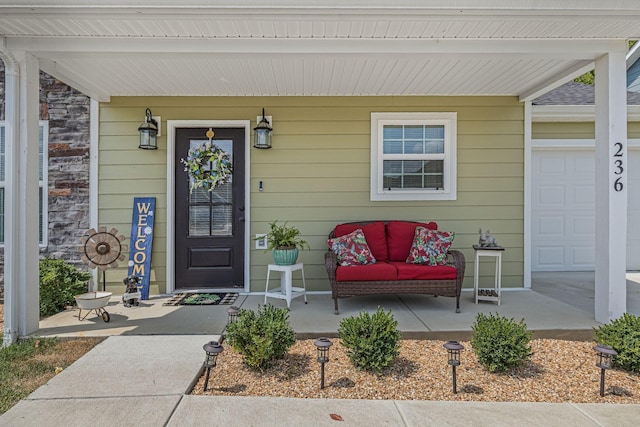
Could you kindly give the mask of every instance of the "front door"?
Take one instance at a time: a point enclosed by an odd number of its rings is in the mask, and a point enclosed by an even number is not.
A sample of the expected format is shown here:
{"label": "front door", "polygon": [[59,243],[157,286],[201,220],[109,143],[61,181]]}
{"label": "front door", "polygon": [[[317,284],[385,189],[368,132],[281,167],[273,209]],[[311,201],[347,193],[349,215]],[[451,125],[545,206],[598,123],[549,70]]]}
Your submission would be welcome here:
{"label": "front door", "polygon": [[175,168],[175,244],[175,289],[202,289],[244,287],[244,245],[245,233],[244,222],[245,198],[244,143],[245,139],[244,128],[214,128],[213,143],[229,154],[232,162],[233,172],[231,181],[221,185],[211,191],[201,187],[190,191],[191,183],[190,178],[181,160],[187,158],[188,149],[204,144],[209,141],[206,135],[208,128],[177,128],[175,138],[176,143]]}

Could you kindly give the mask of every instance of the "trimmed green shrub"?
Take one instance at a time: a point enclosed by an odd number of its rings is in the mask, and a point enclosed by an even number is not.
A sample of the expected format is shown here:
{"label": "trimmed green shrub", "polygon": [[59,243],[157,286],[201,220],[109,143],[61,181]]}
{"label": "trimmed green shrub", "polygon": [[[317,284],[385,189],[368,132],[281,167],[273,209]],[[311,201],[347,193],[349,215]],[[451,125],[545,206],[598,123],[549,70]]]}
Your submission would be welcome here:
{"label": "trimmed green shrub", "polygon": [[512,319],[491,314],[488,316],[480,313],[476,316],[476,320],[472,327],[471,346],[480,363],[491,372],[503,372],[526,363],[532,354],[530,343],[532,333],[528,332],[523,318],[518,324]]}
{"label": "trimmed green shrub", "polygon": [[244,361],[247,366],[256,369],[263,369],[267,367],[275,360],[282,358],[295,342],[295,333],[288,323],[289,317],[289,311],[285,308],[278,308],[270,304],[266,306],[260,306],[257,313],[251,310],[241,309],[238,315],[237,321],[229,324],[226,330],[226,339],[233,348],[244,356]]}
{"label": "trimmed green shrub", "polygon": [[62,310],[67,306],[75,304],[74,296],[88,291],[87,281],[91,278],[91,273],[78,269],[64,260],[45,258],[39,264],[40,316],[48,316],[57,313]]}
{"label": "trimmed green shrub", "polygon": [[397,329],[398,322],[394,319],[390,309],[388,313],[379,307],[372,316],[362,310],[359,316],[346,318],[341,321],[338,332],[342,344],[347,350],[347,356],[358,369],[370,370],[380,375],[382,369],[390,365],[399,354],[399,342],[402,334]]}
{"label": "trimmed green shrub", "polygon": [[640,372],[640,317],[624,312],[623,316],[609,323],[598,328],[594,328],[595,340],[598,344],[603,344],[611,347],[619,353],[614,358],[614,365],[626,370],[634,372]]}

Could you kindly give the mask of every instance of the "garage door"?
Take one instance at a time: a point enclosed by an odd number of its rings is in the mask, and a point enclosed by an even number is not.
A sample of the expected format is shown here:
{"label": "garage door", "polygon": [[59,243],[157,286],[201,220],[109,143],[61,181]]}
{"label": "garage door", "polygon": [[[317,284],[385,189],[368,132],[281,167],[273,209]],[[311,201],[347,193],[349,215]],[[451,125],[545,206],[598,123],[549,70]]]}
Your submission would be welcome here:
{"label": "garage door", "polygon": [[[592,271],[595,267],[595,159],[593,149],[571,150],[533,150],[532,211],[532,271]],[[640,270],[640,190],[640,168],[628,168],[628,225],[627,270]],[[640,165],[640,152],[636,150],[629,150],[629,165]]]}

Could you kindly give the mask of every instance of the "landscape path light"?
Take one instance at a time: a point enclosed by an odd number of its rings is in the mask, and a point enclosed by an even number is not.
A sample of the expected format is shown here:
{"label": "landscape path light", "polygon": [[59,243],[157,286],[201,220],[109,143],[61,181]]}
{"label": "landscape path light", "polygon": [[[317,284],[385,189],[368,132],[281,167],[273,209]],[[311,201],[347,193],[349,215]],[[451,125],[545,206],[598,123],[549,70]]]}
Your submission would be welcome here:
{"label": "landscape path light", "polygon": [[236,321],[237,321],[238,316],[239,312],[239,308],[236,306],[232,306],[227,309],[228,317],[227,325]]}
{"label": "landscape path light", "polygon": [[333,344],[327,337],[322,337],[317,339],[314,343],[317,349],[317,362],[321,364],[321,389],[324,389],[324,379],[325,365],[329,360],[329,348]]}
{"label": "landscape path light", "polygon": [[611,369],[613,361],[613,357],[619,354],[612,348],[609,346],[599,344],[592,348],[596,351],[597,358],[596,362],[596,366],[601,369],[600,388],[600,396],[603,397],[604,396],[605,370]]}
{"label": "landscape path light", "polygon": [[448,352],[448,363],[452,368],[453,389],[453,393],[457,395],[456,369],[456,367],[460,365],[460,355],[461,351],[465,347],[456,341],[450,341],[452,340],[446,342],[443,346]]}
{"label": "landscape path light", "polygon": [[208,382],[210,374],[210,370],[215,367],[218,355],[223,352],[223,348],[218,341],[211,341],[202,346],[206,354],[205,360],[203,365],[206,369],[206,372],[204,384],[204,391],[207,391]]}

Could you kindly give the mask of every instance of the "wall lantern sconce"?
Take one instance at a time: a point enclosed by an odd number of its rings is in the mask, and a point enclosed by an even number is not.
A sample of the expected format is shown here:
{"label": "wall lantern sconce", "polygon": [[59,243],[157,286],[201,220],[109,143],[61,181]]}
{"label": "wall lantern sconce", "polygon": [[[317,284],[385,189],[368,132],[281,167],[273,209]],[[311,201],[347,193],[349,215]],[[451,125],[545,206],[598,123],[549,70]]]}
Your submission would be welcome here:
{"label": "wall lantern sconce", "polygon": [[322,337],[317,339],[314,343],[317,349],[317,362],[321,364],[321,384],[320,388],[324,390],[324,379],[325,365],[329,360],[329,348],[333,344],[327,337]]}
{"label": "wall lantern sconce", "polygon": [[272,128],[268,120],[265,116],[265,111],[263,107],[262,112],[262,118],[254,129],[254,147],[261,149],[267,149],[271,148],[271,136]]}
{"label": "wall lantern sconce", "polygon": [[151,110],[147,107],[145,114],[145,121],[138,129],[140,136],[139,149],[149,149],[153,150],[157,149],[158,123],[152,116]]}
{"label": "wall lantern sconce", "polygon": [[598,345],[592,348],[596,351],[597,360],[596,361],[596,366],[601,369],[600,388],[600,396],[603,397],[604,396],[605,370],[610,369],[613,363],[613,357],[618,354],[614,349],[609,346],[605,345]]}
{"label": "wall lantern sconce", "polygon": [[204,384],[204,391],[207,391],[208,382],[210,373],[210,370],[216,366],[216,361],[219,354],[223,352],[223,348],[218,341],[211,341],[202,346],[206,354],[205,360],[203,364],[204,368],[206,368],[206,374]]}
{"label": "wall lantern sconce", "polygon": [[448,341],[442,346],[447,350],[448,354],[448,363],[452,368],[453,389],[453,393],[457,395],[456,369],[456,367],[460,365],[460,355],[461,351],[465,347],[456,341]]}

